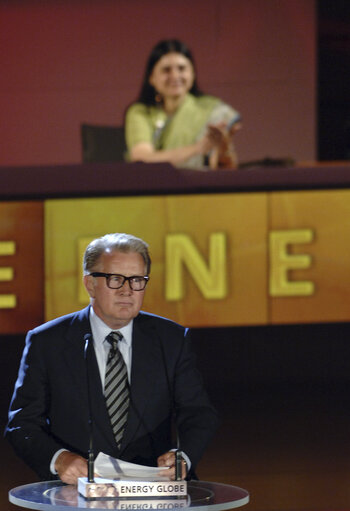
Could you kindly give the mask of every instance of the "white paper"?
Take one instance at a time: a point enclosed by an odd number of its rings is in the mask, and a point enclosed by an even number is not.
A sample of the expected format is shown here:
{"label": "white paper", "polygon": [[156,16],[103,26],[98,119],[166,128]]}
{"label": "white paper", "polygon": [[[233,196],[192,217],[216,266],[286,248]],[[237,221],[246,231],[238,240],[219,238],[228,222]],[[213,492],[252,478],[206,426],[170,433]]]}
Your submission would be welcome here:
{"label": "white paper", "polygon": [[159,475],[160,471],[166,471],[170,467],[152,467],[135,464],[114,458],[110,456],[100,452],[95,460],[94,467],[95,474],[100,477],[111,479],[121,478],[126,479],[141,479],[150,481],[169,480],[166,476],[162,475],[162,476]]}

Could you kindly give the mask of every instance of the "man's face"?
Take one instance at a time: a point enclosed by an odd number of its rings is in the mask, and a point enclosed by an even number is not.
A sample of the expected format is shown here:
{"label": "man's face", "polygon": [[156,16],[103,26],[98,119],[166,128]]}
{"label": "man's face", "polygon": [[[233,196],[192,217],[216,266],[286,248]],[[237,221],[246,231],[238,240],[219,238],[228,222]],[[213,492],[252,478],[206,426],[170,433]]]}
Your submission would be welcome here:
{"label": "man's face", "polygon": [[[111,329],[115,330],[127,325],[139,312],[142,306],[145,291],[132,291],[127,280],[120,289],[111,289],[107,286],[106,277],[94,277],[86,275],[84,278],[84,284],[90,296],[94,311]],[[132,276],[146,276],[146,269],[144,261],[140,254],[133,252],[125,253],[117,251],[107,251],[102,254],[93,270],[97,272],[119,274],[127,277]]]}

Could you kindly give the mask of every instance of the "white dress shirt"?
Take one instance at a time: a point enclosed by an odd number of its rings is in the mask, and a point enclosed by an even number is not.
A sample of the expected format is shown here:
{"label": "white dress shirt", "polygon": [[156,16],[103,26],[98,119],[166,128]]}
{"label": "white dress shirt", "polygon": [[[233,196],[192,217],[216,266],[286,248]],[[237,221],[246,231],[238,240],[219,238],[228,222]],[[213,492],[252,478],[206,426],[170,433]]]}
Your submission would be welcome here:
{"label": "white dress shirt", "polygon": [[[110,333],[113,330],[107,325],[97,316],[92,307],[90,309],[90,321],[94,347],[100,375],[101,378],[102,390],[104,390],[104,384],[106,365],[108,355],[110,347],[110,345],[106,338]],[[133,320],[127,325],[115,331],[120,332],[123,336],[122,340],[118,342],[118,348],[122,355],[127,368],[129,383],[131,383],[131,373],[132,351],[132,336]]]}

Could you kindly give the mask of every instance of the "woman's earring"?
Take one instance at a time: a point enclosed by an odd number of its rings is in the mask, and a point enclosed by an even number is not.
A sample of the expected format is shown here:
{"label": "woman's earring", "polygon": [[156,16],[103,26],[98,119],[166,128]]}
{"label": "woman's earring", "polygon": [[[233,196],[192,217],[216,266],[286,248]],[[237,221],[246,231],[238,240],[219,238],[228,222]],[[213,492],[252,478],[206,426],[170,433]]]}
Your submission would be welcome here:
{"label": "woman's earring", "polygon": [[155,99],[156,103],[160,103],[162,102],[162,98],[161,94],[157,93],[156,92]]}

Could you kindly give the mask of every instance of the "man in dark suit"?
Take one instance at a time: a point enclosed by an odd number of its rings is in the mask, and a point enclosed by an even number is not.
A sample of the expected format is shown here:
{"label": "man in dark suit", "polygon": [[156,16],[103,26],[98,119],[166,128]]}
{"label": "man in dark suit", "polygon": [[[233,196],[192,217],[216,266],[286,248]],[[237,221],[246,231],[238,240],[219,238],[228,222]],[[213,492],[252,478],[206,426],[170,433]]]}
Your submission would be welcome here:
{"label": "man in dark suit", "polygon": [[[75,484],[78,477],[86,477],[89,444],[92,437],[94,454],[102,452],[127,461],[151,466],[170,467],[170,473],[174,475],[175,454],[171,431],[174,418],[180,447],[191,475],[217,426],[216,413],[209,401],[196,367],[187,329],[167,319],[140,311],[149,276],[151,263],[147,244],[141,239],[125,234],[109,234],[90,243],[84,255],[84,284],[90,296],[90,304],[87,308],[41,325],[28,333],[10,409],[6,435],[17,453],[43,479],[59,478],[66,483]],[[109,380],[116,381],[113,372],[119,369],[105,369],[110,364],[120,364],[120,381],[113,392],[121,391],[123,377],[125,381],[125,395],[117,397],[118,411],[114,410],[107,397]]]}

